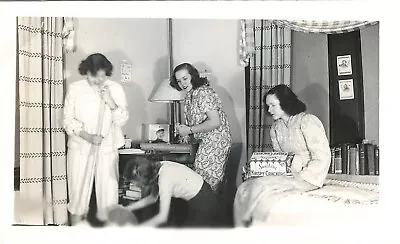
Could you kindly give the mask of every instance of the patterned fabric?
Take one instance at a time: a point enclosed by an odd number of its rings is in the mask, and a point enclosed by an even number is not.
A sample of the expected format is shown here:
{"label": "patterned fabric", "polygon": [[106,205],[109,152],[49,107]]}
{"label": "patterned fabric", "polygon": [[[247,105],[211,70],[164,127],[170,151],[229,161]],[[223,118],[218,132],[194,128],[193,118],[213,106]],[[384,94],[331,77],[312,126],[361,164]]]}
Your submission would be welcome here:
{"label": "patterned fabric", "polygon": [[377,183],[367,183],[355,182],[344,180],[329,179],[329,174],[327,178],[325,181],[324,185],[332,185],[336,186],[351,187],[366,190],[379,193],[379,184]]}
{"label": "patterned fabric", "polygon": [[75,37],[74,22],[74,18],[70,17],[64,17],[64,21],[63,38],[64,42],[63,43],[65,51],[66,52],[74,52],[76,49]]}
{"label": "patterned fabric", "polygon": [[312,191],[307,193],[303,193],[305,196],[319,199],[323,199],[337,204],[352,205],[371,205],[379,203],[379,185],[377,184],[360,183],[338,180],[326,179],[322,188],[317,191]]}
{"label": "patterned fabric", "polygon": [[281,119],[277,120],[273,125],[270,131],[271,138],[274,151],[293,153],[295,155],[292,164],[292,173],[299,172],[299,176],[304,180],[316,186],[321,187],[327,175],[330,164],[331,157],[329,144],[322,122],[315,116],[311,114],[302,113],[290,117],[287,124]]}
{"label": "patterned fabric", "polygon": [[253,52],[254,46],[254,34],[252,30],[253,30],[253,24],[251,20],[240,20],[241,29],[240,30],[240,34],[239,47],[240,45],[239,52],[239,56],[240,64],[245,67],[249,65],[249,62],[250,54],[255,53]]}
{"label": "patterned fabric", "polygon": [[195,133],[194,135],[195,139],[200,140],[200,143],[193,166],[195,171],[200,174],[203,178],[211,187],[215,192],[219,185],[219,183],[223,180],[226,164],[230,150],[232,141],[229,124],[220,99],[214,90],[211,87],[203,86],[196,89],[193,89],[186,94],[184,101],[184,112],[187,126],[191,126],[200,124],[207,119],[206,112],[214,110],[218,111],[219,116],[221,123],[219,127],[208,132]]}
{"label": "patterned fabric", "polygon": [[310,21],[302,20],[298,21],[274,20],[275,24],[285,27],[289,28],[295,31],[299,31],[309,33],[317,33],[334,34],[341,33],[350,32],[373,25],[378,24],[378,21]]}
{"label": "patterned fabric", "polygon": [[63,42],[62,38],[63,18],[37,17],[18,17],[18,68],[20,139],[19,151],[20,169],[20,196],[22,201],[37,208],[30,216],[24,216],[24,224],[35,225],[45,225],[49,224],[66,225],[68,220],[67,207],[66,164],[65,136],[61,123],[64,87],[63,82]]}
{"label": "patterned fabric", "polygon": [[[311,21],[301,20],[297,21],[279,20],[271,20],[269,21],[278,26],[296,31],[299,31],[309,33],[320,33],[331,34],[349,32],[353,31],[373,25],[378,24],[378,21]],[[243,66],[247,66],[249,64],[249,60],[256,50],[255,48],[256,42],[254,32],[254,25],[253,23],[257,20],[245,20],[240,20],[241,32],[239,43],[240,48],[239,51],[239,56],[240,62]]]}
{"label": "patterned fabric", "polygon": [[299,181],[294,178],[270,176],[252,179],[242,183],[239,187],[235,197],[234,214],[235,226],[248,226],[256,223],[259,224],[282,225],[282,223],[291,225],[299,220],[308,223],[320,223],[322,219],[327,218],[329,222],[337,221],[336,216],[343,221],[356,220],[366,214],[375,214],[371,211],[379,202],[379,192],[369,189],[371,184],[364,184],[334,180],[325,180],[323,187],[314,189],[303,181]]}
{"label": "patterned fabric", "polygon": [[[254,39],[254,47],[250,59],[250,79],[247,88],[248,104],[245,106],[249,108],[248,114],[247,156],[250,157],[253,152],[266,151],[271,151],[272,147],[269,136],[269,130],[273,121],[271,116],[267,116],[267,112],[263,98],[264,94],[275,85],[281,84],[290,85],[291,55],[291,32],[289,29],[277,26],[270,21],[262,20],[256,20],[250,21],[246,20],[246,30],[252,29],[252,36]],[[252,41],[247,40],[248,45],[252,43]]]}

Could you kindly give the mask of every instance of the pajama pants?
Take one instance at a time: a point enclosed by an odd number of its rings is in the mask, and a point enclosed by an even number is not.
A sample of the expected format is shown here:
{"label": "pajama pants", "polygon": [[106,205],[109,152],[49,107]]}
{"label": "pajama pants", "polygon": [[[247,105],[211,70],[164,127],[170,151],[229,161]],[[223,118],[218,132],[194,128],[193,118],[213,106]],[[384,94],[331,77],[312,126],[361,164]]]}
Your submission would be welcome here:
{"label": "pajama pants", "polygon": [[[68,195],[69,196],[68,209],[71,214],[78,215],[86,215],[88,211],[90,198],[92,191],[92,185],[95,178],[95,185],[97,208],[97,216],[99,220],[104,221],[106,220],[106,209],[110,206],[118,204],[118,150],[108,150],[105,152],[100,147],[98,154],[98,159],[93,173],[93,167],[94,157],[92,153],[86,153],[80,148],[68,148],[67,161]],[[94,173],[94,178],[89,176]]]}

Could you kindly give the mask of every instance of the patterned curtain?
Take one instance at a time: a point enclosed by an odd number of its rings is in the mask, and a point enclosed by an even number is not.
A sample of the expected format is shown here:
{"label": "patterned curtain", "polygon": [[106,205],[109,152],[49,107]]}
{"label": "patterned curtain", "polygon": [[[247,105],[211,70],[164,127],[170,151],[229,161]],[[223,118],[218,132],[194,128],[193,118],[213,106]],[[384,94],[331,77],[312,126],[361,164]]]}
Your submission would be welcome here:
{"label": "patterned curtain", "polygon": [[[273,23],[279,26],[283,27],[288,28],[294,31],[299,31],[307,33],[321,33],[330,34],[350,32],[356,30],[368,27],[369,26],[379,24],[379,21],[316,21],[298,20],[294,21],[284,20],[269,20]],[[239,56],[240,61],[241,65],[246,66],[249,64],[250,56],[254,51],[255,39],[254,41],[255,36],[254,35],[253,24],[251,20],[240,20],[241,30]]]}
{"label": "patterned curtain", "polygon": [[299,31],[309,33],[316,33],[335,34],[340,33],[351,32],[363,28],[373,25],[378,24],[378,21],[311,21],[301,20],[297,21],[279,20],[274,20],[274,23],[280,26],[286,27],[291,29],[295,31]]}
{"label": "patterned curtain", "polygon": [[265,20],[246,20],[241,23],[246,30],[253,30],[248,35],[244,34],[244,41],[250,40],[253,48],[241,53],[244,56],[248,55],[249,71],[248,75],[247,92],[248,121],[247,128],[248,132],[247,141],[247,156],[250,157],[254,151],[272,151],[272,146],[269,134],[269,130],[273,122],[272,117],[268,115],[264,105],[263,96],[269,89],[278,84],[290,85],[291,53],[291,30],[283,27],[278,26],[271,21]]}
{"label": "patterned curtain", "polygon": [[30,210],[22,216],[23,224],[36,225],[46,225],[51,224],[66,225],[68,221],[67,206],[66,155],[66,144],[64,131],[62,127],[62,116],[64,93],[63,70],[63,30],[64,22],[63,18],[45,17],[18,17],[18,71],[19,93],[20,137],[20,195],[21,201],[27,204]]}

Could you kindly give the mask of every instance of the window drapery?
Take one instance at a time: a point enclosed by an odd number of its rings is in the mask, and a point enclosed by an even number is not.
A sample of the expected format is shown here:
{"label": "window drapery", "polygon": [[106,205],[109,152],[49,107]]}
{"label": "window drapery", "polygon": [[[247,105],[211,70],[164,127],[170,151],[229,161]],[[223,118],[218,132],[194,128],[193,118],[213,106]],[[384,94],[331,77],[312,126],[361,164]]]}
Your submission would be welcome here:
{"label": "window drapery", "polygon": [[265,20],[253,20],[245,22],[247,30],[252,30],[252,32],[246,34],[246,38],[251,37],[251,41],[254,48],[252,52],[245,52],[244,54],[249,56],[248,60],[249,66],[247,71],[246,90],[246,98],[248,111],[247,118],[247,156],[250,157],[253,152],[264,151],[272,151],[272,146],[269,131],[273,122],[272,117],[267,115],[267,111],[263,99],[264,94],[275,85],[282,84],[290,86],[291,76],[290,78],[291,66],[291,30],[275,24],[271,21]]}
{"label": "window drapery", "polygon": [[63,46],[64,19],[57,17],[17,17],[18,50],[17,57],[18,86],[19,136],[20,140],[19,147],[20,173],[20,200],[23,204],[23,210],[20,214],[20,224],[35,225],[46,225],[50,224],[67,225],[68,220],[67,205],[66,147],[65,133],[62,124],[62,116],[64,95]]}

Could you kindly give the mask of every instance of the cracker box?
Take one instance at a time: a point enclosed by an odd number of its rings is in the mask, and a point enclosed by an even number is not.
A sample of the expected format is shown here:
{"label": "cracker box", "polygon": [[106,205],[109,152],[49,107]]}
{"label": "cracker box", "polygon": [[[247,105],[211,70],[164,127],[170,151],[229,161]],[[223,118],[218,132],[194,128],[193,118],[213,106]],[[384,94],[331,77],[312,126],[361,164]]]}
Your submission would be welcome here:
{"label": "cracker box", "polygon": [[275,175],[282,175],[291,176],[291,163],[294,155],[292,154],[280,152],[254,152],[251,157],[249,161],[243,169],[244,177],[246,179],[253,177],[258,177]]}

